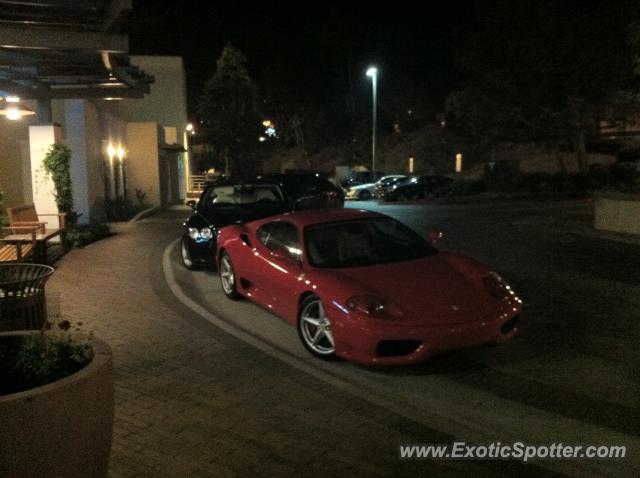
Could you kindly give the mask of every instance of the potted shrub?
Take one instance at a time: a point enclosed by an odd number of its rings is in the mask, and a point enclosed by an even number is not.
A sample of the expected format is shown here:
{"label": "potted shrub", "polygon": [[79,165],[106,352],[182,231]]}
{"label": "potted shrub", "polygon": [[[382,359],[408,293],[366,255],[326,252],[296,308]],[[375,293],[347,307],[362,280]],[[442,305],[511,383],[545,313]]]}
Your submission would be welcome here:
{"label": "potted shrub", "polygon": [[0,477],[46,476],[68,476],[103,477],[107,475],[113,424],[114,393],[112,371],[112,354],[107,344],[91,336],[82,336],[66,321],[62,321],[53,331],[21,331],[0,333]]}

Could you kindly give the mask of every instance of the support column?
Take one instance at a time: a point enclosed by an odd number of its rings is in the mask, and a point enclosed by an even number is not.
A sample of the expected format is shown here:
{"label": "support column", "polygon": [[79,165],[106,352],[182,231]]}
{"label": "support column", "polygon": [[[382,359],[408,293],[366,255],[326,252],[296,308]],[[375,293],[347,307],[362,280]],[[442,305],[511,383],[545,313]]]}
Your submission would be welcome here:
{"label": "support column", "polygon": [[88,167],[86,117],[85,104],[84,100],[79,99],[75,100],[65,100],[64,104],[65,118],[66,144],[71,151],[70,174],[74,201],[73,208],[80,215],[78,219],[78,223],[88,223],[90,219],[90,212],[89,189]]}

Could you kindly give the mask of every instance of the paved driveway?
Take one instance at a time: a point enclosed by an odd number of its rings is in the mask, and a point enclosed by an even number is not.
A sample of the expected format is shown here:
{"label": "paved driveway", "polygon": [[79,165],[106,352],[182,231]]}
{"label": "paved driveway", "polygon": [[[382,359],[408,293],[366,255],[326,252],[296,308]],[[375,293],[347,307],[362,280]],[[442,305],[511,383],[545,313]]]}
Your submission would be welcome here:
{"label": "paved driveway", "polygon": [[[450,360],[446,356],[420,368],[374,371],[339,363],[334,370],[308,363],[308,357],[285,351],[284,359],[269,349],[269,340],[257,337],[267,347],[257,347],[238,334],[225,332],[176,299],[175,286],[188,293],[188,299],[236,325],[231,319],[252,320],[266,313],[245,302],[234,310],[215,298],[217,282],[211,272],[188,273],[176,267],[175,251],[167,248],[178,236],[185,211],[165,211],[128,231],[64,256],[47,288],[66,316],[84,321],[84,327],[107,341],[114,348],[116,381],[116,418],[111,466],[111,476],[324,476],[439,476],[552,475],[550,468],[576,475],[579,468],[566,463],[557,468],[545,463],[523,465],[512,461],[457,462],[453,461],[410,461],[398,459],[398,445],[410,443],[449,443],[455,439],[504,440],[499,428],[509,426],[496,406],[511,402],[547,412],[545,394],[564,397],[556,411],[570,410],[574,399],[576,412],[561,417],[580,420],[593,409],[583,395],[559,394],[556,386],[533,381],[529,400],[506,381],[503,395],[495,393],[503,378],[510,378],[508,349],[496,352],[492,363],[478,364],[477,352]],[[403,400],[414,383],[423,383],[425,374],[432,383],[442,383],[444,391],[461,384],[460,392],[477,391],[476,407],[487,411],[498,432],[493,436],[472,433],[473,427],[452,427],[447,424],[456,421],[456,399],[471,398],[451,395],[451,410],[430,410],[423,405],[442,396],[442,390],[414,387],[415,410],[406,403],[393,404],[394,386]],[[168,253],[175,288],[168,287],[162,265]],[[638,435],[621,420],[616,428],[620,438]],[[377,381],[386,387],[380,396],[367,396],[368,386]],[[618,476],[632,471],[623,462],[610,470]],[[553,350],[544,349],[546,359],[553,363]],[[622,408],[615,398],[610,400],[617,414]],[[526,421],[535,422],[535,414],[522,417]],[[626,405],[633,417],[638,408]],[[526,273],[516,279],[526,283]],[[529,378],[517,377],[520,384]]]}

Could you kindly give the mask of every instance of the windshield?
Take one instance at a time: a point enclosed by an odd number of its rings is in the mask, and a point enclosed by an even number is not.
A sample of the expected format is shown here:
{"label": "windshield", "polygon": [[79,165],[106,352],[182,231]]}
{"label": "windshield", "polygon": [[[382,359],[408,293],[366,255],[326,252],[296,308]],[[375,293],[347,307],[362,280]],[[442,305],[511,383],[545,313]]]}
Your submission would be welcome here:
{"label": "windshield", "polygon": [[433,255],[438,252],[428,242],[408,227],[390,218],[376,218],[355,220],[311,226],[305,229],[305,243],[309,261],[311,265],[321,268],[341,268],[407,261]]}
{"label": "windshield", "polygon": [[247,204],[268,203],[277,203],[283,201],[280,191],[278,186],[265,184],[239,184],[237,185],[222,185],[209,188],[201,200],[199,206],[203,207],[224,208],[240,208]]}

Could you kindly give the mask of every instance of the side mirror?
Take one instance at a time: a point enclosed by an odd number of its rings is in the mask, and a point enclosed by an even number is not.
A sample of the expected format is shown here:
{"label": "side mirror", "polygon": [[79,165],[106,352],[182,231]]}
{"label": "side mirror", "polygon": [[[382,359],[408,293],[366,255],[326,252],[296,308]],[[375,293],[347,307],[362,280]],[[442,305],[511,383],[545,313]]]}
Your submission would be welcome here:
{"label": "side mirror", "polygon": [[444,235],[443,232],[439,229],[435,229],[430,232],[429,233],[427,237],[429,241],[433,244],[435,244],[442,239]]}
{"label": "side mirror", "polygon": [[196,201],[194,200],[190,200],[186,202],[187,205],[191,207],[192,210],[195,210],[196,205]]}

